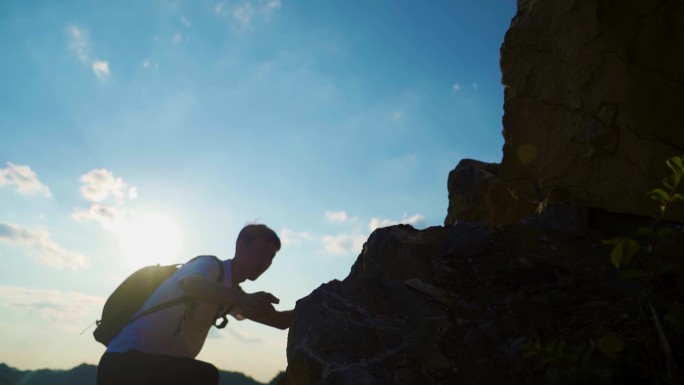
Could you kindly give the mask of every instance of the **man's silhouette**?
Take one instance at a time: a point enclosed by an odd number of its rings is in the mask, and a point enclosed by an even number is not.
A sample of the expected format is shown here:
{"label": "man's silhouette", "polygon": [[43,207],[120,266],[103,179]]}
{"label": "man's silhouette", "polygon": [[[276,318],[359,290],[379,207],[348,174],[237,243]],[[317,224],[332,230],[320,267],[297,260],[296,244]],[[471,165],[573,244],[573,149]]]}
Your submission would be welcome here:
{"label": "man's silhouette", "polygon": [[222,282],[218,282],[221,267],[215,258],[198,258],[184,265],[155,291],[140,309],[139,313],[158,304],[186,295],[194,300],[149,314],[130,323],[111,341],[98,366],[97,385],[207,384],[218,385],[219,377],[217,368],[210,364],[196,359],[218,314],[232,308],[230,314],[239,319],[246,318],[276,328],[287,329],[291,323],[292,311],[276,311],[272,304],[276,304],[280,301],[270,293],[260,292],[250,294],[243,292],[238,285],[246,280],[255,280],[268,269],[281,245],[280,240],[273,230],[262,224],[244,226],[237,238],[234,259],[222,261],[224,274]]}

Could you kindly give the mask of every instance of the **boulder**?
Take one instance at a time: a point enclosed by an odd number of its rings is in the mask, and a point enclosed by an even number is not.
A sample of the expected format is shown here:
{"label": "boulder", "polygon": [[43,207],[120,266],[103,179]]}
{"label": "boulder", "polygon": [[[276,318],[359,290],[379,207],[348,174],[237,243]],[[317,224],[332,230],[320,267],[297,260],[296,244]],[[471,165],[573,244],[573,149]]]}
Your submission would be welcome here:
{"label": "boulder", "polygon": [[[378,229],[371,235],[346,279],[324,284],[297,302],[287,344],[288,366],[279,385],[416,384],[531,384],[552,382],[548,376],[554,369],[565,373],[558,383],[650,383],[649,366],[643,364],[643,354],[654,340],[644,339],[634,282],[622,280],[610,261],[610,249],[601,243],[606,234],[586,225],[585,215],[560,206],[520,223],[492,228],[486,224],[461,222],[456,225],[416,230],[406,224]],[[684,293],[684,276],[674,276],[662,285],[666,296],[654,303],[656,313],[666,314],[670,305],[663,298],[680,298]],[[544,366],[539,355],[527,358],[539,343],[545,347],[561,340],[568,354]],[[684,335],[670,334],[675,360],[684,359]],[[592,365],[587,370],[570,362],[575,351],[587,355]],[[570,227],[553,226],[553,218],[577,218]],[[603,213],[602,224],[611,221],[622,223],[621,215]],[[618,356],[609,347],[624,344]],[[676,247],[681,250],[684,240],[680,231]]]}
{"label": "boulder", "polygon": [[487,163],[470,159],[463,159],[458,164],[449,174],[447,186],[448,187],[449,201],[448,214],[443,224],[448,225],[454,224],[460,221],[487,223],[491,225],[499,225],[511,223],[534,212],[536,204],[529,202],[523,202],[515,198],[506,186],[499,181],[499,163]]}

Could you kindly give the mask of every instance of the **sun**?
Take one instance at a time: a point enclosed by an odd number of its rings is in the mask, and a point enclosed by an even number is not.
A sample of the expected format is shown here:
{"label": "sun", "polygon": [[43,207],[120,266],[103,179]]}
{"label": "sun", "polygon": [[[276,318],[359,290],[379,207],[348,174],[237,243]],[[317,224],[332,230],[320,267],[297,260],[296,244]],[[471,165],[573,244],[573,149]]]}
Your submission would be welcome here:
{"label": "sun", "polygon": [[182,241],[181,232],[173,219],[165,215],[157,214],[145,214],[137,217],[126,222],[119,233],[119,245],[127,263],[132,266],[142,266],[156,264],[169,264],[178,262]]}

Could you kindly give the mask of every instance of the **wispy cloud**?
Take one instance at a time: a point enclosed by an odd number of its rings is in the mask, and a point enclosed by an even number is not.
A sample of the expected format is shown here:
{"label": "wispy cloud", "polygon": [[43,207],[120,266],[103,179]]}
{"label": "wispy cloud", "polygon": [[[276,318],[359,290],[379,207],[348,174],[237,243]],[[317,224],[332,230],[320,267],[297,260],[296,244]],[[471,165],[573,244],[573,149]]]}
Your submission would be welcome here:
{"label": "wispy cloud", "polygon": [[93,72],[97,77],[102,78],[109,76],[110,74],[109,62],[105,60],[93,59],[92,46],[90,39],[86,30],[75,25],[68,25],[67,28],[69,50],[71,50],[82,63],[90,63]]}
{"label": "wispy cloud", "polygon": [[397,220],[373,218],[370,221],[368,228],[371,232],[380,227],[385,227],[399,224],[403,224],[418,225],[423,223],[424,217],[420,214],[415,214],[407,218],[406,214],[402,220]]}
{"label": "wispy cloud", "polygon": [[348,215],[345,211],[326,211],[324,215],[327,220],[331,222],[338,223],[343,223],[350,219]]}
{"label": "wispy cloud", "polygon": [[80,332],[87,324],[90,317],[99,318],[100,312],[105,301],[103,298],[76,292],[37,289],[24,287],[0,286],[0,302],[5,304],[11,309],[25,313],[29,316],[38,318],[69,332]]}
{"label": "wispy cloud", "polygon": [[229,16],[236,30],[243,31],[254,30],[254,25],[256,20],[263,20],[268,21],[275,12],[282,8],[282,2],[279,0],[247,0],[229,9],[225,1],[220,2],[215,4],[213,9],[215,14],[222,17]]}
{"label": "wispy cloud", "polygon": [[456,91],[460,91],[462,89],[462,85],[461,85],[458,83],[454,83],[452,87],[453,90]]}
{"label": "wispy cloud", "polygon": [[105,169],[93,169],[80,177],[81,186],[80,190],[83,197],[92,203],[88,209],[76,209],[72,214],[72,218],[78,221],[94,221],[100,224],[104,228],[111,231],[116,231],[123,222],[128,212],[122,206],[126,200],[133,200],[137,198],[138,193],[136,187],[131,186],[120,177],[115,177],[112,172]]}
{"label": "wispy cloud", "polygon": [[268,16],[282,7],[282,4],[280,0],[266,0],[268,1],[262,2],[261,8],[262,12],[266,13]]}
{"label": "wispy cloud", "polygon": [[392,121],[390,122],[398,123],[402,122],[403,114],[403,113],[399,111],[394,111],[396,112],[392,112],[387,118],[387,120]]}
{"label": "wispy cloud", "polygon": [[220,16],[224,14],[225,10],[225,6],[226,6],[225,2],[221,2],[214,5],[214,12],[215,14]]}
{"label": "wispy cloud", "polygon": [[128,196],[132,196],[135,191],[135,187],[130,187],[122,178],[113,176],[113,173],[105,169],[94,169],[79,177],[82,184],[80,191],[83,197],[90,201],[97,202],[101,202],[112,196],[117,202],[121,203]]}
{"label": "wispy cloud", "polygon": [[76,209],[72,214],[72,219],[79,221],[93,221],[98,223],[105,229],[111,231],[117,231],[123,223],[126,216],[126,211],[123,209],[118,207],[99,204],[94,202],[88,209]]}
{"label": "wispy cloud", "polygon": [[74,52],[79,59],[84,62],[88,62],[89,52],[89,45],[88,38],[86,32],[82,29],[74,25],[68,25],[67,28],[67,32],[69,36],[69,49]]}
{"label": "wispy cloud", "polygon": [[97,60],[92,63],[92,69],[95,75],[101,78],[104,77],[109,76],[110,74],[109,64],[108,61],[97,61]]}
{"label": "wispy cloud", "polygon": [[302,241],[311,239],[312,235],[306,232],[298,232],[291,230],[287,228],[283,228],[281,231],[280,238],[284,245],[293,245],[300,244]]}
{"label": "wispy cloud", "polygon": [[192,25],[185,16],[181,16],[180,22],[187,28],[191,28],[192,26]]}
{"label": "wispy cloud", "polygon": [[233,18],[238,24],[241,30],[245,30],[251,27],[252,18],[254,17],[254,11],[250,3],[244,3],[233,9],[232,14]]}
{"label": "wispy cloud", "polygon": [[151,68],[155,69],[159,68],[159,63],[157,62],[153,62],[152,60],[148,59],[144,59],[141,64],[141,66],[145,69],[149,69]]}
{"label": "wispy cloud", "polygon": [[37,263],[59,268],[66,268],[75,270],[89,266],[89,259],[81,254],[66,250],[52,239],[50,233],[45,229],[31,229],[15,224],[0,222],[0,242],[15,244],[27,249],[28,253]]}
{"label": "wispy cloud", "polygon": [[17,165],[11,162],[7,162],[7,168],[0,168],[0,186],[7,186],[14,187],[21,195],[32,195],[41,194],[45,197],[51,197],[51,193],[49,188],[38,180],[37,175],[29,166],[23,165]]}
{"label": "wispy cloud", "polygon": [[330,235],[326,235],[321,238],[321,243],[323,244],[325,253],[337,255],[356,252],[357,253],[361,251],[368,236],[362,235],[355,235],[343,233],[344,234]]}
{"label": "wispy cloud", "polygon": [[479,87],[480,86],[476,83],[473,83],[472,86],[473,90],[477,90]]}

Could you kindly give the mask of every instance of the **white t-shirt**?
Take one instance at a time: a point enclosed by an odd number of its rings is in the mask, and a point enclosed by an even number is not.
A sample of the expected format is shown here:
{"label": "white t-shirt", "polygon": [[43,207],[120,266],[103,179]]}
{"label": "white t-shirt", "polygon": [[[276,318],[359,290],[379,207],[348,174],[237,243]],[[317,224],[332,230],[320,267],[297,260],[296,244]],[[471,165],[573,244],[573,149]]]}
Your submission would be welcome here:
{"label": "white t-shirt", "polygon": [[[117,352],[121,353],[131,350],[137,350],[141,352],[193,358],[198,355],[214,322],[217,313],[224,306],[198,301],[191,301],[170,307],[144,316],[125,326],[122,330],[109,344],[107,352]],[[199,273],[213,280],[217,279],[220,272],[218,263],[212,257],[202,257],[185,264],[156,290],[145,303],[139,312],[161,303],[186,295],[181,286],[181,281],[190,274]],[[223,286],[232,287],[232,271],[231,260],[222,261],[224,270]]]}

